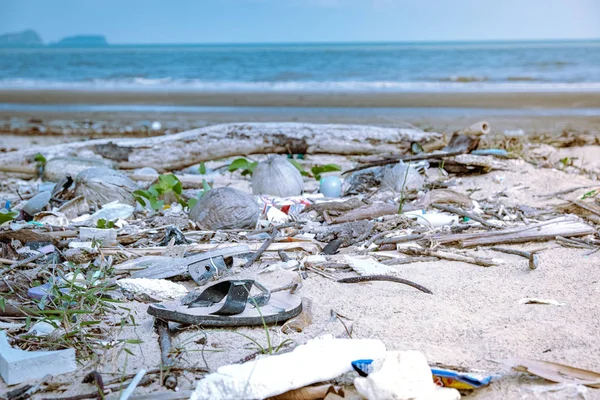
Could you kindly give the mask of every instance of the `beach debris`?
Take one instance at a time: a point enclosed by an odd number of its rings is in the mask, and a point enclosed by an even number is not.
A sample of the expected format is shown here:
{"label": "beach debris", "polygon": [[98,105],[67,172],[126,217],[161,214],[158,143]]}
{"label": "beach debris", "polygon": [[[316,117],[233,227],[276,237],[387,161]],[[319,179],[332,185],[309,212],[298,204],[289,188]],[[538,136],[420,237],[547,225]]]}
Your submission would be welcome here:
{"label": "beach debris", "polygon": [[285,324],[281,327],[281,331],[286,334],[294,332],[300,333],[307,327],[311,325],[313,321],[313,303],[311,299],[306,297],[302,297],[302,310],[300,314],[284,323]]}
{"label": "beach debris", "polygon": [[27,214],[32,217],[43,210],[47,206],[50,201],[51,197],[51,192],[45,191],[46,192],[41,192],[36,195],[26,202],[22,210]]}
{"label": "beach debris", "polygon": [[[149,314],[159,319],[187,324],[217,327],[252,326],[261,326],[283,322],[298,315],[302,309],[302,303],[300,297],[284,291],[272,293],[265,287],[254,280],[247,279],[245,280],[230,280],[222,281],[206,288],[201,292],[191,292],[183,298],[175,301],[151,304],[148,309]],[[250,290],[255,286],[261,291],[260,295],[250,296]]]}
{"label": "beach debris", "polygon": [[385,189],[389,189],[397,193],[404,193],[407,191],[417,191],[421,189],[425,181],[416,168],[409,163],[406,164],[401,161],[391,168],[386,170],[382,182],[382,187]]}
{"label": "beach debris", "polygon": [[527,259],[528,259],[528,264],[530,269],[536,269],[539,264],[539,257],[537,253],[546,249],[546,248],[537,249],[532,251],[527,251],[523,250],[513,249],[498,247],[492,247],[491,250],[505,253],[510,254],[518,255]]}
{"label": "beach debris", "polygon": [[362,397],[369,400],[387,399],[402,400],[449,400],[460,399],[461,396],[457,389],[441,387],[434,383],[431,370],[424,355],[417,351],[388,351],[383,360],[375,360],[372,371],[365,377],[358,377],[354,379],[354,385]]}
{"label": "beach debris", "polygon": [[501,224],[499,221],[495,223],[487,221],[478,215],[472,212],[465,210],[456,207],[443,204],[433,203],[432,206],[437,209],[458,215],[475,221],[480,223],[484,226],[490,228],[498,228]]}
{"label": "beach debris", "polygon": [[[347,212],[337,217],[331,218],[331,223],[338,224],[348,222],[373,219],[387,215],[391,215],[398,214],[399,208],[399,204],[381,203],[374,203],[374,204],[363,206]],[[411,204],[404,204],[403,211],[410,211],[415,209]]]}
{"label": "beach debris", "polygon": [[205,195],[200,198],[190,212],[190,218],[195,221],[199,228],[204,229],[216,230],[221,229],[235,229],[254,228],[257,223],[260,211],[259,207],[255,200],[248,194],[239,190],[227,187],[209,190]]}
{"label": "beach debris", "polygon": [[485,267],[496,266],[500,265],[505,262],[501,259],[493,259],[449,252],[440,250],[426,249],[414,247],[403,247],[398,249],[400,252],[414,256],[420,256],[435,257],[446,260],[469,263]]}
{"label": "beach debris", "polygon": [[342,181],[339,177],[335,176],[329,176],[321,179],[320,182],[319,192],[323,194],[325,197],[332,198],[337,198],[341,197],[342,187]]}
{"label": "beach debris", "polygon": [[[306,344],[296,347],[292,352],[275,355],[241,364],[233,364],[220,367],[216,372],[208,375],[199,381],[190,400],[224,400],[234,398],[265,398],[274,396],[318,382],[326,382],[352,370],[351,362],[358,359],[377,359],[385,357],[385,345],[380,340],[372,339],[335,339],[331,335],[309,340]],[[310,368],[305,367],[310,364]]]}
{"label": "beach debris", "polygon": [[298,169],[288,161],[286,157],[277,155],[273,155],[268,157],[266,161],[259,162],[252,174],[252,190],[254,195],[266,194],[281,197],[299,196],[303,192],[304,186],[302,175]]}
{"label": "beach debris", "polygon": [[435,367],[432,367],[431,370],[435,384],[439,386],[456,389],[462,392],[465,391],[469,391],[489,385],[493,378],[493,376],[481,373],[467,372],[460,372],[448,369],[444,369]]}
{"label": "beach debris", "polygon": [[44,378],[48,374],[53,376],[78,370],[75,358],[75,350],[71,348],[57,351],[25,351],[13,348],[9,345],[7,336],[5,331],[0,331],[0,375],[7,385],[13,385],[27,381]]}
{"label": "beach debris", "polygon": [[104,167],[114,169],[115,165],[113,161],[100,158],[63,157],[55,157],[47,161],[44,166],[44,171],[43,178],[49,181],[57,182],[68,176],[76,177],[81,172],[89,168]]}
{"label": "beach debris", "polygon": [[372,257],[366,256],[342,255],[342,261],[349,265],[353,270],[361,275],[394,275],[398,272],[395,269],[379,262]]}
{"label": "beach debris", "polygon": [[100,206],[113,202],[117,202],[130,205],[136,204],[132,193],[138,189],[138,185],[126,175],[118,171],[105,167],[96,167],[87,169],[79,173],[75,179],[76,187],[75,191],[76,195],[82,195],[88,203]]}
{"label": "beach debris", "polygon": [[358,283],[376,281],[386,281],[399,283],[407,285],[415,288],[425,293],[430,294],[434,294],[430,290],[422,286],[411,281],[394,276],[388,275],[363,275],[361,276],[338,279],[337,282],[342,283]]}
{"label": "beach debris", "polygon": [[386,172],[393,167],[389,165],[387,166],[379,166],[369,167],[353,172],[349,177],[344,180],[342,187],[342,192],[344,196],[355,195],[367,192],[374,188],[380,187]]}
{"label": "beach debris", "polygon": [[147,371],[144,369],[140,369],[136,374],[128,386],[121,394],[119,398],[119,400],[128,400],[132,394],[135,389],[138,385],[146,373]]}
{"label": "beach debris", "polygon": [[448,225],[458,225],[458,217],[455,215],[451,215],[434,212],[426,212],[423,210],[416,210],[414,211],[403,212],[403,215],[407,216],[410,218],[414,218],[416,222],[420,225],[432,228],[440,227]]}
{"label": "beach debris", "polygon": [[[154,319],[154,325],[157,331],[161,357],[161,367],[164,368],[172,367],[175,362],[171,352],[172,347],[171,336],[168,323],[160,319]],[[174,390],[177,386],[177,378],[175,374],[167,372],[163,380],[163,385],[169,389]]]}
{"label": "beach debris", "polygon": [[[43,153],[46,159],[80,153],[86,151],[98,154],[103,145],[112,144],[111,153],[122,148],[127,149],[127,159],[116,161],[117,166],[126,169],[134,169],[148,166],[149,155],[153,156],[152,167],[159,171],[180,169],[200,162],[250,154],[315,154],[384,154],[396,149],[403,151],[409,142],[426,143],[442,136],[438,133],[424,131],[414,127],[382,127],[361,125],[286,123],[237,123],[214,125],[170,135],[132,139],[103,139],[83,141],[50,146],[30,146],[21,150],[0,154],[0,171],[4,171],[9,176],[23,177],[23,171],[29,171],[31,177],[35,177],[36,169],[32,168],[30,160],[38,153]],[[165,152],[164,148],[169,148],[170,152]]]}
{"label": "beach debris", "polygon": [[72,222],[76,222],[87,225],[97,226],[99,220],[110,221],[115,221],[128,219],[134,213],[134,207],[128,204],[119,203],[118,201],[104,204],[101,209],[96,211],[90,216],[82,216],[73,220]]}
{"label": "beach debris", "polygon": [[437,234],[432,237],[440,244],[458,243],[462,247],[471,247],[487,245],[508,244],[520,243],[532,241],[545,241],[554,239],[557,236],[569,237],[574,236],[581,236],[593,234],[595,231],[592,227],[580,221],[577,217],[571,216],[561,216],[556,218],[533,224],[526,225],[485,232],[449,234]]}
{"label": "beach debris", "polygon": [[503,149],[477,149],[479,150],[474,150],[470,153],[474,155],[487,156],[493,156],[503,158],[509,158],[510,155],[508,151]]}
{"label": "beach debris", "polygon": [[273,230],[270,236],[263,244],[250,258],[244,265],[243,268],[247,268],[251,266],[252,264],[258,260],[264,251],[266,251],[269,246],[274,242],[276,238],[279,234],[279,232],[277,229],[273,229]]}
{"label": "beach debris", "polygon": [[466,135],[479,136],[489,134],[491,130],[490,124],[486,121],[479,121],[475,123],[474,123],[468,127],[462,130],[461,133],[465,134]]}
{"label": "beach debris", "polygon": [[550,305],[561,306],[564,304],[552,299],[528,298],[523,298],[518,301],[518,304],[529,304],[546,305]]}
{"label": "beach debris", "polygon": [[68,217],[62,213],[51,211],[42,211],[37,213],[33,219],[33,221],[38,222],[45,225],[49,225],[55,227],[67,227],[70,223]]}
{"label": "beach debris", "polygon": [[182,297],[188,293],[188,290],[182,285],[177,283],[162,279],[136,278],[124,278],[116,281],[116,283],[121,289],[127,297],[130,297],[143,302],[156,302],[166,300],[170,300]]}
{"label": "beach debris", "polygon": [[600,388],[600,373],[589,370],[581,369],[562,364],[546,361],[522,358],[511,358],[502,361],[503,365],[517,371],[531,374],[556,383],[561,383],[583,385],[594,388]]}
{"label": "beach debris", "polygon": [[96,228],[80,227],[79,230],[79,240],[84,241],[95,241],[100,243],[104,246],[115,246],[117,243],[117,229],[104,229]]}

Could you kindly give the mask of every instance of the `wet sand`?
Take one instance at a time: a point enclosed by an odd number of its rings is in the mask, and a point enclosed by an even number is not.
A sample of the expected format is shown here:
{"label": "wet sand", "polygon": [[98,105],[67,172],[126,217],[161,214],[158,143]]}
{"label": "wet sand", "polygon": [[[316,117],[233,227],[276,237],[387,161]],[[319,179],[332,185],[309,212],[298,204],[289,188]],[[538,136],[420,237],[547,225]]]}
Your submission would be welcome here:
{"label": "wet sand", "polygon": [[583,91],[571,92],[567,91],[511,92],[384,92],[286,92],[280,91],[260,92],[256,91],[240,92],[213,92],[157,90],[153,89],[135,91],[121,90],[50,90],[26,89],[22,90],[0,89],[0,103],[35,104],[122,104],[196,106],[312,107],[454,107],[501,108],[600,108],[600,91]]}

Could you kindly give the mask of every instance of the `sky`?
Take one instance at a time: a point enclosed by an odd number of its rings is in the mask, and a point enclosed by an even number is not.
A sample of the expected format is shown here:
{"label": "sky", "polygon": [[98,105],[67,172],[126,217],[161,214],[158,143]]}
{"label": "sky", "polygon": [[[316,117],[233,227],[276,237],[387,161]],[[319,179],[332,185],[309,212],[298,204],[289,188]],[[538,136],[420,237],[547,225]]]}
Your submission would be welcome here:
{"label": "sky", "polygon": [[0,33],[14,32],[29,29],[35,29],[47,43],[57,41],[63,37],[76,34],[103,34],[111,44],[143,43],[234,43],[331,42],[505,40],[582,39],[600,39],[600,0],[170,0],[101,0],[97,1],[75,0],[0,0]]}

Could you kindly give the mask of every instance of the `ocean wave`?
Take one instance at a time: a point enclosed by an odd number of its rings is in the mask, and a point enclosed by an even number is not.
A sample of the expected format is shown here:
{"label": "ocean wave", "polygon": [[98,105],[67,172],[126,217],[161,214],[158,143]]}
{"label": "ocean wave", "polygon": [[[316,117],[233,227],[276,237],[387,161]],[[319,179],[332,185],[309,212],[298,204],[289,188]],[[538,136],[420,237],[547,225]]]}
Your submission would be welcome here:
{"label": "ocean wave", "polygon": [[259,92],[263,91],[276,92],[383,92],[489,91],[493,92],[498,91],[600,91],[600,82],[541,82],[529,77],[512,77],[504,82],[466,80],[420,81],[403,82],[395,81],[283,81],[275,82],[271,81],[253,82],[229,81],[207,81],[191,79],[185,80],[178,80],[170,78],[151,79],[138,77],[139,78],[79,81],[75,82],[22,79],[0,79],[0,89],[25,90],[107,90],[112,91],[163,90],[213,92],[233,92],[238,91]]}

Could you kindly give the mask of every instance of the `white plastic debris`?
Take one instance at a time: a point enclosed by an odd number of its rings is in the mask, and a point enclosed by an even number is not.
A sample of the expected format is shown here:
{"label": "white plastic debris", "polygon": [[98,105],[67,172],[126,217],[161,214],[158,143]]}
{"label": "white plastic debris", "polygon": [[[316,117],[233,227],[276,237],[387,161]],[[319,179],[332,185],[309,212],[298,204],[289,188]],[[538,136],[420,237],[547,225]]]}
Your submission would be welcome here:
{"label": "white plastic debris", "polygon": [[101,243],[103,247],[104,246],[113,246],[117,244],[117,231],[114,229],[105,229],[93,228],[81,227],[79,231],[79,239],[82,241],[87,241],[94,240]]}
{"label": "white plastic debris", "polygon": [[[56,329],[53,325],[44,321],[40,321],[34,324],[33,324],[28,332],[29,335],[33,335],[39,337],[43,337],[51,335]],[[60,321],[55,321],[56,324],[60,325]]]}
{"label": "white plastic debris", "polygon": [[388,351],[383,362],[374,364],[381,366],[366,377],[357,377],[354,381],[354,385],[361,396],[368,400],[377,400],[381,399],[394,400],[458,400],[461,396],[457,389],[439,387],[434,383],[431,370],[424,355],[417,351]]}
{"label": "white plastic debris", "polygon": [[329,176],[321,179],[320,182],[320,187],[319,192],[325,196],[329,198],[337,198],[341,197],[342,181],[339,177],[335,176]]}
{"label": "white plastic debris", "polygon": [[266,357],[242,364],[227,365],[219,368],[216,373],[210,374],[198,382],[197,386],[190,399],[195,400],[262,399],[273,396],[317,382],[328,381],[352,370],[351,362],[360,359],[376,359],[385,357],[385,346],[382,341],[374,339],[336,339],[330,336],[310,340],[307,344],[298,346],[290,353]]}
{"label": "white plastic debris", "polygon": [[458,216],[441,213],[433,212],[426,212],[422,210],[416,210],[403,213],[404,215],[415,218],[418,224],[429,227],[441,227],[441,226],[458,224]]}
{"label": "white plastic debris", "polygon": [[377,261],[373,258],[369,256],[364,256],[344,255],[342,259],[344,263],[345,262],[355,271],[361,275],[395,275],[397,272],[393,267],[383,264]]}
{"label": "white plastic debris", "polygon": [[11,347],[8,342],[6,332],[0,330],[0,375],[8,385],[13,385],[30,380],[40,379],[49,374],[54,376],[60,374],[71,372],[77,370],[77,365],[75,359],[75,349],[69,349],[54,351],[25,351]]}
{"label": "white plastic debris", "polygon": [[157,131],[161,130],[162,126],[162,124],[158,121],[153,121],[151,125],[151,130],[156,131]]}
{"label": "white plastic debris", "polygon": [[188,290],[182,285],[163,279],[133,278],[124,278],[115,282],[124,292],[132,294],[134,298],[138,298],[144,301],[148,300],[155,301],[171,300],[182,297],[188,293]]}

